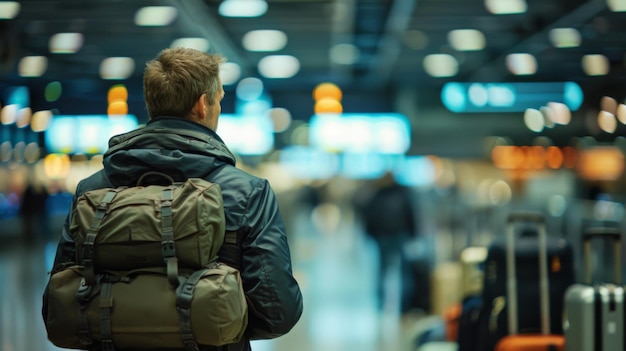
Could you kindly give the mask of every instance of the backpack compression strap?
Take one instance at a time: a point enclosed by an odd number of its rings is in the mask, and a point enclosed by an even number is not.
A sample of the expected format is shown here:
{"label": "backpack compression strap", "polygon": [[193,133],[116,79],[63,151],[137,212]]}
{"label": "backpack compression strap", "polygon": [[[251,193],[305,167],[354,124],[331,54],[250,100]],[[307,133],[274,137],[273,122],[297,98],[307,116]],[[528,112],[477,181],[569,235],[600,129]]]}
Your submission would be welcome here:
{"label": "backpack compression strap", "polygon": [[82,247],[80,260],[82,265],[85,267],[85,280],[88,285],[95,283],[95,274],[93,258],[94,258],[94,246],[98,231],[104,217],[109,206],[119,190],[111,189],[105,195],[97,207],[88,230]]}
{"label": "backpack compression strap", "polygon": [[[84,266],[84,278],[82,279],[76,294],[77,299],[81,308],[81,312],[79,315],[79,333],[81,336],[81,343],[86,346],[92,343],[87,319],[86,308],[92,291],[92,287],[97,283],[93,261],[94,255],[94,246],[98,231],[103,219],[110,204],[120,189],[110,189],[97,206],[80,253],[80,264]],[[102,350],[106,351],[113,350],[113,345],[110,338],[106,339],[107,329],[102,330],[103,336]]]}
{"label": "backpack compression strap", "polygon": [[173,228],[172,211],[173,189],[171,186],[164,189],[162,193],[161,205],[162,237],[162,254],[165,265],[166,263],[168,281],[175,287],[179,286],[178,261],[176,255],[176,250],[174,240]]}
{"label": "backpack compression strap", "polygon": [[191,303],[196,286],[203,275],[211,268],[206,268],[194,272],[183,284],[178,287],[177,292],[176,305],[179,317],[180,329],[182,340],[186,351],[198,351],[199,349],[191,328],[190,311]]}

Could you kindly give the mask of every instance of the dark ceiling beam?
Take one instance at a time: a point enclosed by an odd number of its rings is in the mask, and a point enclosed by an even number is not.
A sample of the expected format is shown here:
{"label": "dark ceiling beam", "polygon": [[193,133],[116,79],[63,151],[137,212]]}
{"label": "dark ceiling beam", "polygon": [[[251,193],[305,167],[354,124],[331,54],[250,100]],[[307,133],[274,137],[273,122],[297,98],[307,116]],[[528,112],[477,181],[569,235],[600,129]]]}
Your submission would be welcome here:
{"label": "dark ceiling beam", "polygon": [[[352,43],[352,38],[354,35],[354,26],[356,9],[355,8],[357,0],[336,0],[333,5],[333,16],[331,38],[331,46],[328,53],[330,56],[330,50],[337,45]],[[337,63],[331,59],[330,64],[331,75],[335,77],[340,82],[351,81],[351,70],[349,65]]]}
{"label": "dark ceiling beam", "polygon": [[590,0],[569,13],[562,16],[556,21],[517,44],[488,62],[483,63],[477,70],[463,80],[468,82],[477,81],[500,81],[506,77],[509,73],[504,64],[507,55],[513,53],[525,53],[536,54],[546,48],[545,39],[549,34],[550,30],[556,28],[575,27],[587,22],[595,17],[602,11],[607,9],[606,0]]}
{"label": "dark ceiling beam", "polygon": [[402,49],[402,38],[410,25],[414,10],[418,0],[394,0],[391,5],[385,24],[385,28],[379,42],[375,58],[369,63],[367,81],[380,88],[389,83],[390,77]]}
{"label": "dark ceiling beam", "polygon": [[180,0],[173,3],[186,20],[180,22],[182,26],[185,26],[185,31],[192,33],[199,30],[204,37],[209,41],[213,50],[225,56],[229,62],[240,64],[242,76],[250,75],[251,62],[242,55],[235,44],[227,38],[229,37],[221,26],[216,18],[212,15],[204,2]]}

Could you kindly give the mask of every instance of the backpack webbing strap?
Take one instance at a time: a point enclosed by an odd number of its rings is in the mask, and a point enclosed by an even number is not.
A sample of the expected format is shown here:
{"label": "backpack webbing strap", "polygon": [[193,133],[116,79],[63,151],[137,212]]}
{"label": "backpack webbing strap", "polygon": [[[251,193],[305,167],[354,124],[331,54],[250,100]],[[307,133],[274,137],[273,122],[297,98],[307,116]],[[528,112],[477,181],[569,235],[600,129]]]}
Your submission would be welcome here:
{"label": "backpack webbing strap", "polygon": [[178,261],[176,257],[176,250],[174,240],[172,213],[172,208],[173,192],[172,187],[167,187],[162,191],[161,208],[161,213],[162,231],[161,235],[162,239],[162,254],[164,262],[167,267],[167,271],[168,281],[174,286],[178,286],[179,282],[178,277]]}
{"label": "backpack webbing strap", "polygon": [[79,341],[82,345],[86,347],[92,344],[91,334],[89,330],[88,320],[86,310],[91,292],[92,288],[91,285],[87,285],[85,278],[82,278],[79,285],[76,295],[79,305],[80,311],[79,311],[77,320],[78,328]]}
{"label": "backpack webbing strap", "polygon": [[176,304],[179,317],[180,329],[182,341],[187,351],[198,351],[198,346],[192,331],[190,317],[190,309],[194,291],[198,282],[209,269],[203,269],[194,272],[177,290],[177,295]]}
{"label": "backpack webbing strap", "polygon": [[102,351],[115,351],[115,349],[112,338],[111,317],[111,312],[113,305],[113,300],[111,296],[111,291],[112,285],[110,281],[104,281],[101,287],[99,308],[100,310],[100,316],[99,320],[100,324],[100,335],[101,339],[100,344]]}
{"label": "backpack webbing strap", "polygon": [[84,241],[81,254],[81,264],[85,266],[85,278],[88,284],[93,284],[95,281],[95,274],[93,262],[94,254],[94,244],[99,228],[109,206],[112,201],[117,194],[116,190],[113,189],[107,192],[97,207]]}

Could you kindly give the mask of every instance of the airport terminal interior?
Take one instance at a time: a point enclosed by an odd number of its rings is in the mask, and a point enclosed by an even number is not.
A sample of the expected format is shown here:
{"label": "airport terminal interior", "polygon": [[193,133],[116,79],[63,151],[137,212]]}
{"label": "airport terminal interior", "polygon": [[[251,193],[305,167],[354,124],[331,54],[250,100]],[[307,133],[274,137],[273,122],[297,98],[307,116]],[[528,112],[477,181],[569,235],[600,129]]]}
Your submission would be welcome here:
{"label": "airport terminal interior", "polygon": [[[78,181],[101,169],[109,138],[144,126],[149,121],[141,89],[144,64],[165,48],[180,46],[226,56],[219,73],[225,93],[217,133],[237,158],[237,167],[269,181],[278,198],[290,247],[294,274],[303,293],[304,313],[295,327],[283,337],[252,341],[253,351],[451,351],[459,348],[447,333],[446,316],[468,296],[480,293],[486,274],[484,261],[491,244],[505,239],[511,214],[520,211],[540,213],[549,238],[571,244],[576,282],[584,281],[583,233],[594,226],[624,229],[626,120],[626,0],[102,0],[0,0],[0,351],[62,350],[48,341],[41,314],[42,294],[48,280],[58,242]],[[610,245],[594,242],[591,256],[596,280],[612,281],[614,272]],[[378,224],[391,228],[408,217],[402,236],[386,239],[369,231],[375,213],[384,217]],[[373,196],[390,183],[402,190],[386,205],[368,211],[369,206],[384,203]],[[560,261],[550,261],[552,271],[561,270]]]}

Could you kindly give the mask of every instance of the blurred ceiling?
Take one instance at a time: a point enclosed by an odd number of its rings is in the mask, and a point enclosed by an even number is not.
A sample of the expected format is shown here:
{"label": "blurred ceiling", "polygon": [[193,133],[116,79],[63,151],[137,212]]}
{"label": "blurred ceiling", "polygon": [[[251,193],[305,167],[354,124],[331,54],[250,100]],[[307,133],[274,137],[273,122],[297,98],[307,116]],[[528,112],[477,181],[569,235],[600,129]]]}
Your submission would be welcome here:
{"label": "blurred ceiling", "polygon": [[[310,89],[321,81],[334,81],[346,89],[358,88],[378,91],[405,87],[438,88],[446,81],[558,81],[573,80],[590,90],[607,89],[605,85],[623,81],[626,14],[609,11],[606,0],[527,0],[528,9],[524,14],[494,15],[487,11],[484,0],[268,0],[268,11],[259,18],[228,18],[220,16],[217,11],[220,0],[161,1],[157,0],[22,0],[19,15],[14,19],[0,22],[2,71],[4,80],[16,79],[16,61],[27,55],[43,55],[49,58],[45,79],[99,79],[99,64],[105,58],[111,56],[127,56],[135,59],[134,77],[141,77],[143,63],[178,38],[185,36],[207,37],[211,45],[210,51],[218,51],[242,66],[243,76],[258,76],[257,64],[268,52],[248,52],[242,46],[242,38],[248,31],[256,29],[277,29],[287,33],[288,43],[278,54],[292,55],[300,60],[300,72],[292,78],[266,81],[270,89]],[[178,16],[171,25],[164,27],[138,27],[132,22],[138,8],[150,5],[170,5],[178,8]],[[459,61],[459,73],[450,78],[434,78],[426,74],[422,63],[425,55],[448,52]],[[478,29],[486,38],[485,50],[461,52],[451,48],[447,34],[454,29]],[[79,32],[84,34],[84,45],[77,54],[50,54],[48,47],[49,37],[58,32]],[[537,59],[537,74],[525,77],[513,76],[508,72],[505,61],[509,53],[532,53]],[[584,54],[603,54],[609,58],[612,72],[609,77],[589,77],[583,72],[581,61]],[[549,39],[550,28],[573,27],[582,34],[581,46],[573,48],[554,48]],[[360,51],[360,57],[353,65],[332,64],[329,53],[334,44],[353,43]]]}
{"label": "blurred ceiling", "polygon": [[[582,87],[589,101],[596,104],[602,95],[609,94],[621,100],[625,85],[626,12],[611,12],[606,0],[527,0],[527,11],[521,14],[495,15],[488,12],[484,0],[267,0],[268,10],[263,16],[255,18],[222,17],[218,14],[219,0],[88,0],[22,0],[19,15],[14,19],[0,21],[0,70],[2,84],[23,84],[30,81],[17,75],[19,58],[29,55],[48,56],[48,69],[43,77],[30,80],[80,82],[82,86],[111,86],[112,81],[103,81],[98,74],[102,59],[112,56],[126,56],[135,59],[135,70],[126,84],[140,86],[143,64],[179,37],[205,37],[210,43],[209,51],[222,53],[231,61],[241,65],[242,77],[260,77],[257,64],[268,52],[249,52],[242,47],[242,38],[247,32],[256,29],[274,29],[284,31],[288,39],[287,45],[276,54],[296,56],[300,62],[300,70],[294,77],[283,79],[263,79],[267,90],[279,93],[302,91],[309,94],[318,83],[329,81],[338,84],[345,92],[358,91],[386,94],[407,90],[430,92],[422,103],[442,105],[437,97],[444,83],[450,81],[464,82],[545,81],[552,82],[575,81]],[[134,15],[142,6],[172,5],[178,9],[177,19],[167,27],[139,27],[134,24]],[[477,29],[485,35],[486,47],[478,51],[459,51],[451,48],[447,33],[457,29]],[[452,77],[436,78],[428,75],[422,62],[428,54],[451,54],[459,63],[458,73]],[[79,32],[84,34],[84,46],[76,54],[50,54],[48,46],[50,36],[60,32]],[[537,59],[537,73],[529,76],[514,76],[507,70],[506,57],[512,53],[530,53]],[[551,29],[572,27],[580,33],[581,41],[578,47],[557,48],[550,42]],[[582,58],[588,54],[602,54],[608,58],[610,69],[609,75],[588,76],[583,69]],[[330,59],[331,48],[337,44],[353,44],[360,50],[359,59],[352,64],[335,64]],[[75,94],[89,94],[89,88],[73,89]]]}

